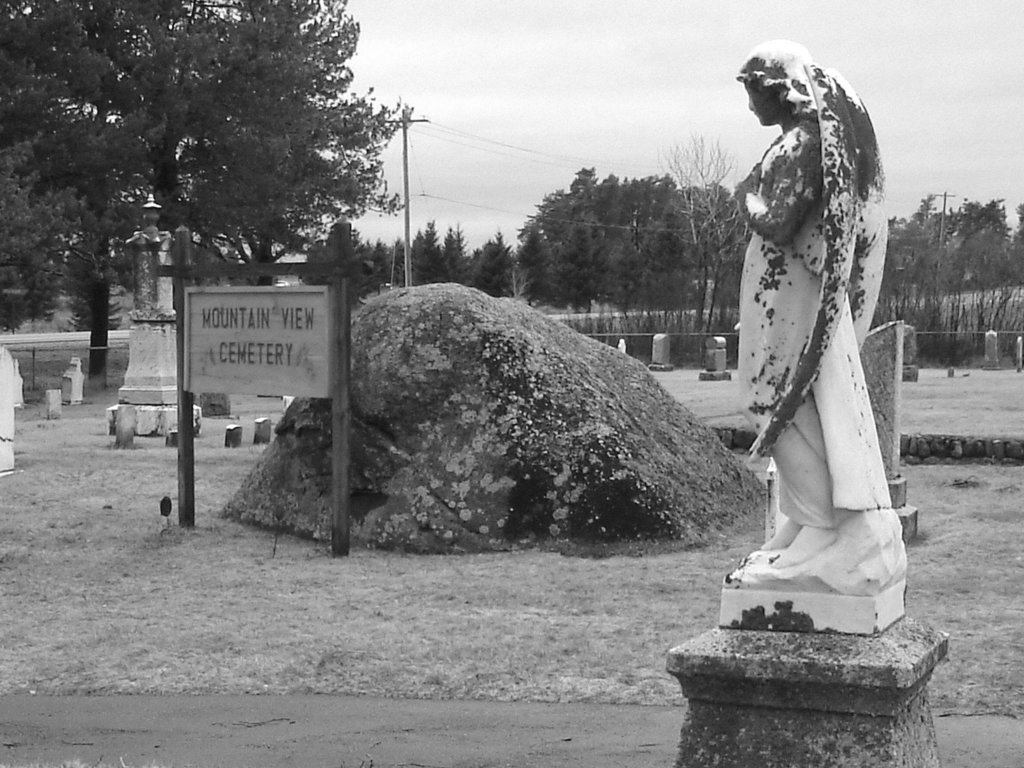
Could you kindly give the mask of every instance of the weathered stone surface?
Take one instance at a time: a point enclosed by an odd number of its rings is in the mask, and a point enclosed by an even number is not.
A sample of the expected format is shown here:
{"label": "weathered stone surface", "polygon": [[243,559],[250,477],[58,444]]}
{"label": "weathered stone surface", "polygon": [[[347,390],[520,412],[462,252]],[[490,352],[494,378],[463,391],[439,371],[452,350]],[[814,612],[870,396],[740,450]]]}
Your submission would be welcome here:
{"label": "weathered stone surface", "polygon": [[[640,362],[583,336],[513,300],[497,300],[465,287],[445,284],[390,291],[369,301],[352,319],[352,538],[370,545],[426,552],[487,550],[545,538],[611,540],[657,537],[698,543],[720,523],[762,510],[763,487],[710,430],[669,396]],[[320,538],[330,537],[329,490],[330,409],[328,401],[296,399],[276,428],[276,438],[224,511],[228,516],[272,526],[280,519],[287,530]]]}
{"label": "weathered stone surface", "polygon": [[884,632],[873,636],[805,634],[720,629],[707,632],[668,652],[668,672],[678,679],[690,705],[683,727],[677,766],[792,768],[796,766],[938,768],[933,724],[925,689],[935,666],[947,655],[947,636],[906,617]]}
{"label": "weathered stone surface", "polygon": [[904,348],[904,325],[902,321],[893,321],[871,330],[865,339],[860,354],[870,398],[881,454],[887,477],[891,478],[899,475],[901,422],[901,390]]}
{"label": "weathered stone surface", "polygon": [[204,415],[208,417],[227,417],[231,415],[231,409],[230,396],[226,393],[200,393],[199,398],[199,405]]}

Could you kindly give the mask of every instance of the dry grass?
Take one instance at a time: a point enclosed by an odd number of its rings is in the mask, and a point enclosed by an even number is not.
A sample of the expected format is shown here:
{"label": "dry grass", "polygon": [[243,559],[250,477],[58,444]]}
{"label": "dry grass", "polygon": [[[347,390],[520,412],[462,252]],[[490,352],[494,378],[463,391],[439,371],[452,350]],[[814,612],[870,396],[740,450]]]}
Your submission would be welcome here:
{"label": "dry grass", "polygon": [[[162,529],[157,503],[164,494],[176,496],[175,453],[156,439],[137,439],[135,451],[113,451],[102,416],[104,401],[95,396],[93,404],[66,410],[60,422],[40,420],[37,405],[18,415],[17,471],[0,482],[0,693],[339,692],[393,696],[657,704],[679,702],[678,685],[663,671],[666,649],[715,625],[718,579],[757,543],[760,521],[754,521],[701,551],[659,551],[636,557],[579,558],[538,551],[453,557],[417,557],[359,550],[347,559],[333,559],[322,545],[283,538],[273,558],[273,534],[219,519],[216,514],[256,459],[260,448],[223,449],[223,421],[207,420],[197,446],[197,529]],[[931,691],[936,712],[1024,714],[1022,656],[1024,615],[1018,593],[1024,570],[1019,543],[1024,469],[971,465],[907,467],[911,502],[922,508],[924,537],[911,548],[910,614],[952,633],[950,662],[938,669]],[[251,442],[252,415],[276,415],[277,401],[234,398]]]}
{"label": "dry grass", "polygon": [[[947,377],[947,369],[921,369],[918,382],[905,382],[902,386],[903,405],[902,431],[906,433],[931,434],[980,435],[995,437],[1024,437],[1024,373],[1018,374],[1013,369],[991,370],[976,369],[955,371],[954,378]],[[742,426],[745,422],[736,407],[736,382],[700,382],[696,370],[678,370],[672,372],[654,374],[677,399],[710,424],[726,426]]]}

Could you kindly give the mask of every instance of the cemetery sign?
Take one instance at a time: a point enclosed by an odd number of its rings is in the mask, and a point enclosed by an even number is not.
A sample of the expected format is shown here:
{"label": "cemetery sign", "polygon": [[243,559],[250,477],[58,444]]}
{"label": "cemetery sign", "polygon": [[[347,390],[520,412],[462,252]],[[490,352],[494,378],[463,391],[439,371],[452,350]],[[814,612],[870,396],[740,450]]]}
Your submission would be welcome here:
{"label": "cemetery sign", "polygon": [[185,293],[185,390],[192,392],[229,392],[234,394],[285,395],[322,398],[331,396],[329,362],[329,295],[327,286],[287,286],[283,287],[191,287]]}

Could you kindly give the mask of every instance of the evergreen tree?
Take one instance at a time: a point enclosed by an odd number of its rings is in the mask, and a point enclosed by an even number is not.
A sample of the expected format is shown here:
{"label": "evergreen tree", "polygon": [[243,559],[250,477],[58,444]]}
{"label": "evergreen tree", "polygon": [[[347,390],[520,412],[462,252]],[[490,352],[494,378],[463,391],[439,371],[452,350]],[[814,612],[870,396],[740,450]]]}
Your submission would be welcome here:
{"label": "evergreen tree", "polygon": [[492,296],[499,297],[512,295],[512,274],[513,262],[510,247],[504,243],[503,234],[499,232],[481,248],[474,252],[471,271],[471,286],[476,288]]}

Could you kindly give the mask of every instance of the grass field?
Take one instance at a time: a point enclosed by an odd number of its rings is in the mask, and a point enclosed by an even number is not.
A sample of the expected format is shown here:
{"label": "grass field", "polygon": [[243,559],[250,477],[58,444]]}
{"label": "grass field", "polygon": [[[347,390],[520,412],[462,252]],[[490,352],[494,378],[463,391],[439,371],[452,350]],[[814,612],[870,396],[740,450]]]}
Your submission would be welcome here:
{"label": "grass field", "polygon": [[[759,543],[760,519],[723,533],[715,544],[696,551],[649,550],[642,556],[587,558],[537,551],[451,557],[421,557],[362,550],[335,560],[321,544],[287,538],[275,545],[273,534],[220,519],[217,513],[263,450],[251,445],[253,417],[280,415],[276,399],[233,398],[235,415],[246,430],[245,448],[223,449],[224,420],[206,419],[197,446],[197,528],[163,530],[157,502],[165,494],[176,496],[176,455],[158,439],[137,439],[134,451],[113,450],[102,413],[117,395],[113,388],[87,391],[87,405],[65,408],[62,420],[46,421],[34,403],[17,414],[16,471],[0,481],[0,693],[344,692],[393,696],[657,704],[680,702],[679,686],[663,669],[668,648],[715,625],[720,577]],[[906,467],[910,502],[922,509],[922,537],[910,547],[908,613],[951,634],[950,659],[936,671],[931,693],[936,713],[1024,715],[1024,604],[1019,597],[1024,568],[1020,545],[1024,468],[967,464]],[[954,423],[976,433],[1004,430],[1024,435],[1019,392],[1024,379],[1011,371],[946,379],[944,370],[909,388],[904,423],[920,431],[953,431]],[[693,372],[680,372],[669,390],[711,421],[729,399],[725,389],[702,391]]]}

